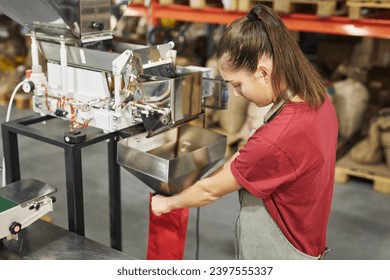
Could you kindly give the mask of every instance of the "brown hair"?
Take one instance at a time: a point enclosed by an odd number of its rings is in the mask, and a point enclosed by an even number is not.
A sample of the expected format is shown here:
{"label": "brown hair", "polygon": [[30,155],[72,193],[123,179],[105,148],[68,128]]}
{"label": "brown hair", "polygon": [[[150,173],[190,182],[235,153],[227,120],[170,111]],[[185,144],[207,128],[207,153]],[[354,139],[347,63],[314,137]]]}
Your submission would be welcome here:
{"label": "brown hair", "polygon": [[[273,61],[273,69],[271,75],[272,85],[277,96],[287,98],[287,90],[291,91],[293,95],[297,95],[304,100],[313,108],[319,108],[323,103],[325,99],[325,89],[319,74],[307,59],[301,51],[297,43],[279,17],[269,7],[262,5],[258,5],[251,9],[248,16],[237,19],[230,24],[219,41],[217,49],[217,60],[226,55],[228,64],[223,66],[229,71],[246,70],[251,74],[256,73],[258,62],[264,55],[270,57]],[[287,88],[281,88],[284,84]]]}

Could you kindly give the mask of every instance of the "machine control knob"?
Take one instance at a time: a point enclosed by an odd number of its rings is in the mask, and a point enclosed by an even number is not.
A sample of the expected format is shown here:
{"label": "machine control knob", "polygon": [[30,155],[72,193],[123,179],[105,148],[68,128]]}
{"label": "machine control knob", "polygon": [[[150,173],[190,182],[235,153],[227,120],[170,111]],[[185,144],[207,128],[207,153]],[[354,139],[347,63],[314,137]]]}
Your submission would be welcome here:
{"label": "machine control knob", "polygon": [[92,25],[93,28],[98,30],[101,31],[104,29],[104,24],[102,23],[97,22],[93,22]]}
{"label": "machine control knob", "polygon": [[86,140],[86,134],[81,132],[82,131],[70,131],[64,133],[64,140],[66,143],[75,144],[80,143]]}
{"label": "machine control knob", "polygon": [[17,222],[13,222],[9,228],[9,229],[11,233],[12,234],[14,235],[20,232],[22,228],[22,225],[21,224]]}
{"label": "machine control knob", "polygon": [[33,91],[35,88],[35,86],[33,82],[31,81],[27,81],[23,83],[22,88],[25,93],[29,93]]}

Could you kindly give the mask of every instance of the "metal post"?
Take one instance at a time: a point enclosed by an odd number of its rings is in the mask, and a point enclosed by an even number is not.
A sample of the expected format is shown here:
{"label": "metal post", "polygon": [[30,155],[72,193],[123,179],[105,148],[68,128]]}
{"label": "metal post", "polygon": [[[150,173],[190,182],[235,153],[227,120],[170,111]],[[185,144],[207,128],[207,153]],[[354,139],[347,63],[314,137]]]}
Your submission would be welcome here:
{"label": "metal post", "polygon": [[121,215],[121,196],[120,173],[120,167],[116,160],[117,152],[117,140],[118,136],[113,136],[115,137],[109,139],[108,144],[108,160],[109,182],[109,195],[110,217],[110,225],[111,247],[120,251],[122,250],[122,238]]}
{"label": "metal post", "polygon": [[68,223],[69,230],[83,236],[85,235],[84,217],[83,198],[82,164],[81,149],[80,145],[74,145],[70,144],[64,148],[65,154],[65,166],[67,190]]}
{"label": "metal post", "polygon": [[[17,134],[9,130],[6,126],[2,125],[3,152],[5,165],[3,168],[5,168],[6,184],[9,184],[16,181],[20,180],[20,165],[19,161],[18,142]],[[4,172],[3,175],[4,177]]]}

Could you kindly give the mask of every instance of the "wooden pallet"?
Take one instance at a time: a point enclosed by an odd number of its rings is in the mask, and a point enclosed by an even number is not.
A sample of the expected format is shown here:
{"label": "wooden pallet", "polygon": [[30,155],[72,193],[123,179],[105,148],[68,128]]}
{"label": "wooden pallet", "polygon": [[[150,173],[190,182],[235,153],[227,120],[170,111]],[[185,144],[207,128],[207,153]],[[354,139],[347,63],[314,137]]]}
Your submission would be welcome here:
{"label": "wooden pallet", "polygon": [[[189,6],[193,8],[198,9],[209,7],[222,7],[228,11],[234,11],[247,12],[254,6],[258,4],[262,4],[268,6],[272,8],[272,5],[275,0],[189,0]],[[159,0],[161,5],[162,1],[166,4],[163,5],[169,5],[170,2],[185,1],[185,0]]]}
{"label": "wooden pallet", "polygon": [[238,8],[237,10],[241,12],[247,12],[254,6],[261,4],[272,8],[274,0],[238,0]]}
{"label": "wooden pallet", "polygon": [[298,5],[311,6],[316,6],[315,12],[317,16],[322,17],[328,17],[333,15],[338,14],[337,6],[338,2],[345,2],[345,0],[274,0],[274,10],[279,13],[289,13],[300,12],[295,10]]}
{"label": "wooden pallet", "polygon": [[390,9],[390,0],[373,0],[369,1],[365,0],[348,0],[347,2],[348,10],[348,14],[349,18],[356,19],[358,19],[364,17],[362,14],[362,9],[368,9],[372,11],[376,11],[382,9]]}
{"label": "wooden pallet", "polygon": [[[162,5],[189,5],[189,0],[158,0],[159,4]],[[136,1],[140,1],[142,4],[142,2],[146,3],[148,1],[144,0],[136,0]],[[132,0],[134,4],[134,2],[135,0]]]}
{"label": "wooden pallet", "polygon": [[356,2],[365,3],[363,2],[368,3],[372,2],[381,3],[390,2],[390,0],[347,0],[347,2]]}
{"label": "wooden pallet", "polygon": [[[199,9],[211,7],[214,8],[222,8],[226,10],[233,11],[237,10],[238,0],[231,0],[225,1],[225,3],[224,4],[222,0],[189,0],[189,6],[194,9]],[[175,0],[175,1],[179,1],[179,0]],[[185,1],[183,0],[181,0],[181,1]]]}
{"label": "wooden pallet", "polygon": [[[176,5],[180,5],[189,6],[193,8],[197,8],[214,7],[223,7],[222,2],[221,0],[158,0],[159,4],[163,6]],[[143,1],[148,2],[145,0],[136,0],[141,2]],[[233,2],[234,1],[235,2],[239,0],[230,0]]]}
{"label": "wooden pallet", "polygon": [[350,177],[356,177],[374,181],[373,182],[373,190],[385,194],[390,195],[390,170],[385,163],[368,165],[369,164],[359,164],[352,160],[347,157],[344,157],[337,162],[335,172],[335,182],[343,184],[348,182]]}

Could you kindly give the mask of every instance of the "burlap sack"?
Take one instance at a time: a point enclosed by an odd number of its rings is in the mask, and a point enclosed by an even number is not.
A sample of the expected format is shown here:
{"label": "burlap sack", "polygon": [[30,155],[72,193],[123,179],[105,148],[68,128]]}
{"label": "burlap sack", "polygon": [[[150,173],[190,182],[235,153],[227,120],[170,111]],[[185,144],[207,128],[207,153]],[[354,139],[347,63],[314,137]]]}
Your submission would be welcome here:
{"label": "burlap sack", "polygon": [[243,139],[247,139],[250,135],[251,131],[260,127],[264,122],[264,117],[269,110],[272,106],[272,104],[269,105],[264,107],[259,107],[252,102],[250,102],[248,106],[247,114],[245,122],[239,132]]}
{"label": "burlap sack", "polygon": [[[378,121],[380,132],[380,142],[384,155],[388,167],[390,170],[390,115],[387,115],[387,113],[380,117]],[[390,114],[390,109],[389,112]]]}
{"label": "burlap sack", "polygon": [[349,153],[349,157],[353,160],[360,163],[367,164],[372,164],[382,162],[383,156],[381,149],[379,123],[379,119],[374,119],[370,126],[369,133],[368,137],[361,141],[352,148]]}
{"label": "burlap sack", "polygon": [[390,108],[384,108],[379,111],[376,117],[372,119],[369,129],[368,137],[360,142],[350,150],[349,157],[354,160],[360,163],[366,164],[370,164],[382,162],[385,158],[390,170]]}
{"label": "burlap sack", "polygon": [[389,169],[390,171],[390,130],[386,130],[381,132],[381,144],[383,148],[384,153],[386,162]]}
{"label": "burlap sack", "polygon": [[337,113],[339,124],[339,136],[344,139],[348,139],[357,132],[358,132],[361,127],[365,111],[367,107],[369,96],[368,90],[366,88],[363,84],[355,80],[351,79],[347,79],[345,80],[336,82],[333,84],[335,93],[333,104]]}
{"label": "burlap sack", "polygon": [[235,96],[230,92],[229,93],[228,106],[227,110],[218,111],[218,117],[221,128],[228,134],[232,135],[233,134],[237,134],[241,128],[245,121],[247,116],[247,111],[249,102],[246,98]]}

